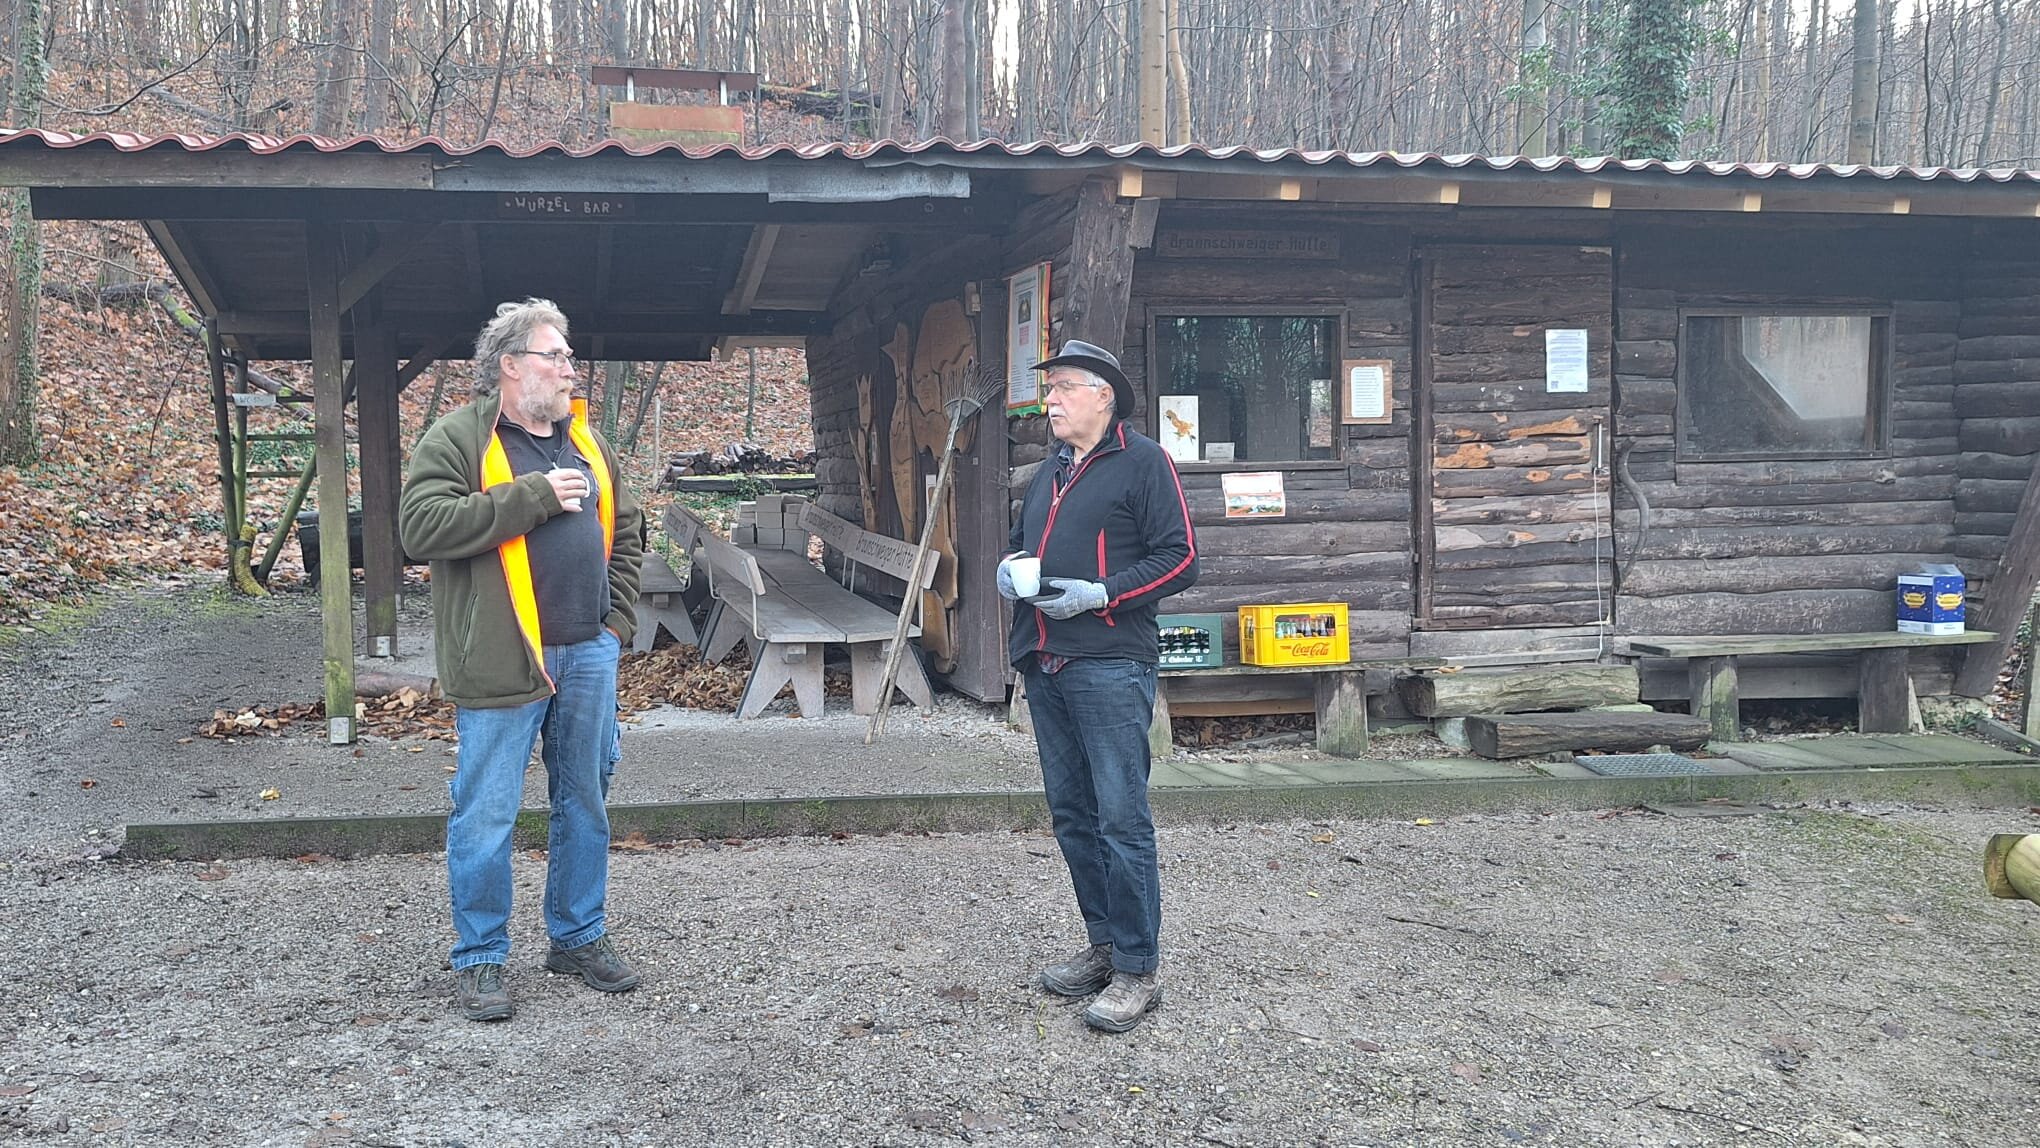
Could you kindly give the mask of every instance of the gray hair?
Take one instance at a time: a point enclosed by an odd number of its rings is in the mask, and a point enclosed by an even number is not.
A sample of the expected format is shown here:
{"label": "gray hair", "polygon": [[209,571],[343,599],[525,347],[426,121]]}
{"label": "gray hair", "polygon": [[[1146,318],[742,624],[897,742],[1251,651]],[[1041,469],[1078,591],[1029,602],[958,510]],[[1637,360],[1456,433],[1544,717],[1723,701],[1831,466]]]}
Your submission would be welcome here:
{"label": "gray hair", "polygon": [[553,301],[531,296],[520,302],[504,302],[497,307],[495,317],[483,327],[476,340],[474,352],[474,386],[477,394],[489,394],[496,390],[500,376],[500,356],[527,348],[532,335],[540,326],[553,326],[563,338],[570,335],[568,320]]}

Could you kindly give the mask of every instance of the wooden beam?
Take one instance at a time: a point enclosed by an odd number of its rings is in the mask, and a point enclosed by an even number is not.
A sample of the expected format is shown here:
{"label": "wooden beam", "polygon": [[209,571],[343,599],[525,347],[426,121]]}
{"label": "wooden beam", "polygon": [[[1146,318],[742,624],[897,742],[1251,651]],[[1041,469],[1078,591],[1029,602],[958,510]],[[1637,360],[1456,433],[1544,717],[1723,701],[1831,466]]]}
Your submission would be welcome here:
{"label": "wooden beam", "polygon": [[1116,199],[1107,180],[1089,180],[1079,189],[1063,310],[1054,339],[1055,346],[1075,337],[1118,354],[1124,343],[1134,258],[1128,242],[1133,205]]}
{"label": "wooden beam", "polygon": [[332,225],[311,224],[306,227],[306,267],[315,410],[318,503],[322,536],[320,586],[325,672],[325,696],[329,744],[351,744],[355,739],[351,568],[348,543],[348,489],[344,410],[345,389],[341,355],[339,289],[340,235]]}
{"label": "wooden beam", "polygon": [[167,221],[147,220],[143,225],[200,311],[210,315],[219,315],[225,302],[205,266],[193,259],[180,229]]}
{"label": "wooden beam", "polygon": [[1750,191],[1742,193],[1740,203],[1740,211],[1748,213],[1760,212],[1763,208],[1763,196],[1761,192]]}
{"label": "wooden beam", "polygon": [[1141,168],[1130,166],[1122,166],[1116,170],[1117,186],[1116,196],[1125,199],[1138,199],[1143,197],[1144,172]]}
{"label": "wooden beam", "polygon": [[397,386],[400,391],[408,387],[418,376],[441,358],[457,342],[454,338],[443,336],[423,342],[411,355],[397,374]]}
{"label": "wooden beam", "polygon": [[372,657],[395,657],[397,650],[398,595],[401,581],[401,556],[398,544],[397,515],[401,465],[399,437],[397,341],[376,292],[369,295],[357,310],[354,367],[361,475],[363,596],[365,604],[365,652]]}
{"label": "wooden beam", "polygon": [[746,315],[750,314],[771,259],[781,228],[773,223],[753,226],[742,260],[736,282],[724,300],[722,310],[726,315]]}
{"label": "wooden beam", "polygon": [[1996,639],[1967,648],[1953,685],[1955,694],[1979,698],[1987,696],[1994,687],[2019,623],[2029,609],[2040,574],[2040,460],[2036,460],[2034,473],[2030,475],[2003,552],[1990,581],[1984,603],[1976,613],[1975,628],[1996,633]]}
{"label": "wooden beam", "polygon": [[1911,729],[1910,708],[1913,702],[1913,691],[1907,670],[1908,656],[1904,648],[1865,650],[1860,657],[1858,695],[1859,717],[1859,733],[1906,733]]}
{"label": "wooden beam", "polygon": [[[817,311],[754,311],[744,316],[705,312],[615,311],[605,314],[594,314],[575,322],[575,337],[658,335],[767,335],[804,336],[825,330],[825,317]],[[399,333],[421,338],[473,335],[494,311],[491,307],[456,311],[405,311],[391,316]],[[302,311],[227,311],[218,316],[223,336],[295,336],[305,330]]]}
{"label": "wooden beam", "polygon": [[391,272],[418,253],[419,248],[437,228],[437,223],[407,225],[392,233],[381,233],[375,251],[345,274],[340,283],[339,304],[343,311],[351,310],[367,292],[378,284]]}
{"label": "wooden beam", "polygon": [[434,186],[434,154],[425,151],[389,155],[379,150],[323,152],[308,149],[259,155],[237,150],[187,151],[181,147],[165,145],[134,153],[95,148],[35,148],[15,146],[0,148],[0,186],[138,188],[244,188],[297,189],[314,187],[430,190]]}

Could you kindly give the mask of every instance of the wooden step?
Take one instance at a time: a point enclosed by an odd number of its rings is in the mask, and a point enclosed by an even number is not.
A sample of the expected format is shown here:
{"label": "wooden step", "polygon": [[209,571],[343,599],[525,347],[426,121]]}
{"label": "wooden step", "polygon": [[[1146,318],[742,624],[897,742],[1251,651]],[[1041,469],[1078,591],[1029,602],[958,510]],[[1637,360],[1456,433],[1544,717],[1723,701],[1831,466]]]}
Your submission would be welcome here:
{"label": "wooden step", "polygon": [[1624,712],[1495,714],[1469,716],[1466,720],[1466,732],[1474,751],[1485,757],[1499,759],[1537,755],[1561,751],[1596,749],[1611,752],[1636,752],[1663,744],[1677,751],[1701,748],[1709,738],[1709,723],[1702,718],[1680,714]]}
{"label": "wooden step", "polygon": [[1640,677],[1634,665],[1562,664],[1522,668],[1470,670],[1452,673],[1425,673],[1403,680],[1403,695],[1413,714],[1428,717],[1464,716],[1588,708],[1638,702],[1640,694]]}

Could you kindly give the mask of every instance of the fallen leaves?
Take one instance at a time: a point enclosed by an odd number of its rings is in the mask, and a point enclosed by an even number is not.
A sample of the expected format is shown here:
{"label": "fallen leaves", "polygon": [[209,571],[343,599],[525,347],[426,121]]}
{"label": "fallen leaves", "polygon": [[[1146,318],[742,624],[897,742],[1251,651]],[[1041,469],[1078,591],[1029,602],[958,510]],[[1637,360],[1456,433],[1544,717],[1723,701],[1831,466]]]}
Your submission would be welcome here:
{"label": "fallen leaves", "polygon": [[279,789],[273,787],[262,790],[259,795],[261,801],[274,801],[280,799],[281,793]]}

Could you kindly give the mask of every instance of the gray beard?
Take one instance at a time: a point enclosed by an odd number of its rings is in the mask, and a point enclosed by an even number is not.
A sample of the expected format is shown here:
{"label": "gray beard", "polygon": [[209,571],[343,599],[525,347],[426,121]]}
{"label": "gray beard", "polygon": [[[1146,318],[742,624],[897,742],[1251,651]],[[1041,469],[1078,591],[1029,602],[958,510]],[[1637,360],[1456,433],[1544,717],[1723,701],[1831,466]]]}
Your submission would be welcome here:
{"label": "gray beard", "polygon": [[549,396],[531,392],[524,392],[519,395],[516,405],[519,413],[526,420],[531,422],[556,423],[566,418],[571,412],[571,395]]}

